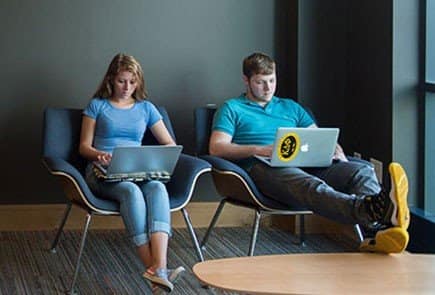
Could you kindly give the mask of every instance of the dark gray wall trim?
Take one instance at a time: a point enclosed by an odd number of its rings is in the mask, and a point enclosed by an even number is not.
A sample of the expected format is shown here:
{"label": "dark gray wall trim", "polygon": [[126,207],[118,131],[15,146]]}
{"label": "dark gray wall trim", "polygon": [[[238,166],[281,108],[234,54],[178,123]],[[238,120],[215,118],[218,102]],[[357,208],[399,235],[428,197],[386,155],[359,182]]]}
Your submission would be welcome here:
{"label": "dark gray wall trim", "polygon": [[424,86],[424,90],[428,92],[435,92],[435,84],[433,83],[425,83]]}
{"label": "dark gray wall trim", "polygon": [[414,253],[435,253],[435,237],[433,234],[435,231],[435,215],[428,215],[425,211],[415,208],[411,209],[411,222],[408,231],[410,235],[410,241],[407,250]]}

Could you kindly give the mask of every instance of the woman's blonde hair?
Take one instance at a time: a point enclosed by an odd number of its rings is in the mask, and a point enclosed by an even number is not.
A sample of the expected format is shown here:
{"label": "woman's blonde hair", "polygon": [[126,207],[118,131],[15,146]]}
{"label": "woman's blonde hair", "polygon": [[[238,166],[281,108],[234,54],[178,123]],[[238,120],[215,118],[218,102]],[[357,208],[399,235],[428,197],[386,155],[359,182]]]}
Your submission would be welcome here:
{"label": "woman's blonde hair", "polygon": [[133,73],[137,81],[137,85],[135,91],[132,95],[135,100],[139,101],[144,100],[147,96],[147,92],[146,92],[142,69],[140,65],[133,56],[123,54],[119,52],[112,60],[105,75],[103,80],[95,93],[92,97],[108,98],[112,97],[113,91],[113,80],[119,72],[123,71],[127,71]]}

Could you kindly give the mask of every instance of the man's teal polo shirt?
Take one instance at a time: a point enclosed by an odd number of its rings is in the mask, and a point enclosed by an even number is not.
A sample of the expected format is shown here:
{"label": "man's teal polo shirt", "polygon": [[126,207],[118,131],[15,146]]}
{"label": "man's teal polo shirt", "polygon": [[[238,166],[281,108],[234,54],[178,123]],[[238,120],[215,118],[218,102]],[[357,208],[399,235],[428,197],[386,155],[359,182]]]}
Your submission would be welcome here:
{"label": "man's teal polo shirt", "polygon": [[[315,123],[303,107],[291,99],[284,99],[274,96],[264,107],[243,96],[227,100],[216,112],[213,123],[212,131],[220,131],[232,136],[232,142],[241,145],[268,145],[273,144],[278,127],[307,127]],[[250,165],[241,165],[248,169]],[[241,164],[246,161],[242,161]]]}
{"label": "man's teal polo shirt", "polygon": [[218,109],[214,118],[213,125],[213,130],[225,132],[231,136],[234,143],[247,145],[251,144],[258,145],[266,145],[273,144],[277,128],[280,127],[307,127],[313,124],[313,120],[303,107],[291,99],[284,99],[273,96],[270,102],[264,107],[248,99],[244,95],[240,97],[229,99]]}

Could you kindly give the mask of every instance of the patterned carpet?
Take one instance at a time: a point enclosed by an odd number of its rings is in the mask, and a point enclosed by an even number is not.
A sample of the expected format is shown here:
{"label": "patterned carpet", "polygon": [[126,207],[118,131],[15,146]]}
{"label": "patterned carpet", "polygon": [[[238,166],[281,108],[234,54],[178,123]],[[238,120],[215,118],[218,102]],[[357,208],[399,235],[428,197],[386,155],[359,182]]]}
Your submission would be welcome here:
{"label": "patterned carpet", "polygon": [[[51,253],[48,249],[55,235],[54,231],[0,232],[0,294],[64,294],[70,285],[81,236],[80,231],[66,231],[62,236],[56,253]],[[79,294],[151,294],[149,286],[142,278],[143,267],[137,258],[135,251],[123,230],[91,230],[88,235],[76,288]],[[261,228],[259,232],[255,255],[270,254],[303,253],[351,252],[357,249],[356,243],[343,235],[307,235],[305,248],[293,243],[297,237],[285,231],[269,228]],[[175,229],[169,246],[168,261],[169,267],[183,265],[187,270],[186,274],[178,281],[172,294],[227,294],[216,290],[203,288],[192,273],[191,267],[198,261],[188,233],[186,229]],[[250,228],[217,228],[210,237],[204,255],[206,259],[242,256],[247,254],[250,237]],[[199,239],[203,237],[206,229],[196,229]]]}

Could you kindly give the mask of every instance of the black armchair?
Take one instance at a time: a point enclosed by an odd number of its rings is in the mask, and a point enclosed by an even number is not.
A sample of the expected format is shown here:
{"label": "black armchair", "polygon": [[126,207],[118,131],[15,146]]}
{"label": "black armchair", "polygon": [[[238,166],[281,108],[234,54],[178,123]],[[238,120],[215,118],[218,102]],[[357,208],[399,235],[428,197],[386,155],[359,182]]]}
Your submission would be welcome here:
{"label": "black armchair", "polygon": [[[79,269],[81,257],[86,241],[86,237],[91,219],[94,214],[101,215],[119,215],[119,203],[99,198],[92,193],[83,178],[86,161],[78,153],[82,114],[82,110],[78,109],[54,108],[47,108],[44,113],[43,134],[43,154],[42,161],[48,171],[58,179],[62,185],[64,193],[68,200],[65,212],[50,250],[54,252],[73,204],[87,213],[77,260],[71,286],[69,291],[73,292]],[[187,211],[185,207],[191,199],[194,188],[199,177],[203,174],[211,170],[210,164],[203,160],[185,154],[181,154],[171,180],[166,184],[170,198],[171,212],[181,210],[192,240],[197,255],[200,261],[204,260],[199,244]],[[175,137],[169,117],[164,107],[158,107],[166,126],[175,140]],[[146,145],[158,143],[149,130],[144,136],[143,144]]]}
{"label": "black armchair", "polygon": [[204,248],[211,231],[215,225],[224,207],[227,202],[237,206],[241,206],[255,210],[255,215],[248,255],[251,256],[254,254],[255,245],[261,217],[265,214],[276,215],[295,215],[299,217],[299,243],[304,246],[304,235],[305,231],[304,224],[304,216],[313,213],[309,210],[299,209],[289,210],[288,206],[280,203],[263,195],[258,189],[247,172],[234,163],[219,157],[208,155],[208,146],[211,130],[211,126],[215,110],[214,108],[201,107],[194,110],[196,140],[196,151],[199,156],[209,162],[212,166],[212,175],[217,191],[223,198],[220,203],[200,245]]}

